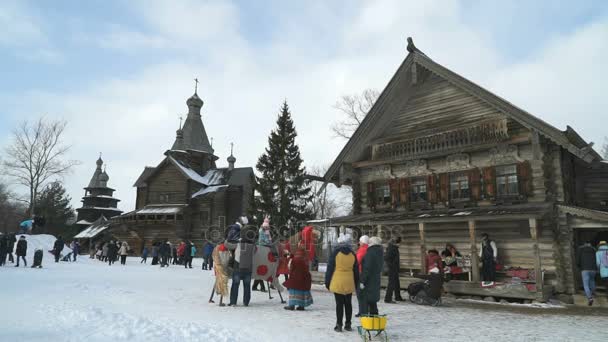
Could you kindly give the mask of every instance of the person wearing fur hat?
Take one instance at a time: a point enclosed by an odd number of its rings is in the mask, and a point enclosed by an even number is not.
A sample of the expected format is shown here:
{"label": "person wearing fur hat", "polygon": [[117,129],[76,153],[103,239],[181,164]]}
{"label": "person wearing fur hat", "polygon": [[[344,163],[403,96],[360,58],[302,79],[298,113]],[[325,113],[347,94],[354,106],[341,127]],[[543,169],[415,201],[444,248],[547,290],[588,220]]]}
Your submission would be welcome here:
{"label": "person wearing fur hat", "polygon": [[377,237],[373,237],[369,239],[369,246],[366,254],[362,260],[362,272],[360,276],[360,284],[359,299],[360,315],[368,315],[366,314],[378,315],[378,310],[377,303],[380,299],[381,275],[383,268],[384,258],[381,238]]}
{"label": "person wearing fur hat", "polygon": [[344,330],[348,331],[352,331],[352,326],[351,322],[352,316],[352,295],[356,290],[359,283],[359,269],[355,253],[352,251],[350,234],[339,236],[338,245],[330,257],[325,276],[325,285],[328,290],[334,293],[336,305],[336,325],[334,329],[337,332],[342,332],[344,322]]}
{"label": "person wearing fur hat", "polygon": [[[369,236],[365,235],[364,235],[359,238],[359,247],[357,250],[356,255],[360,274],[362,271],[362,262],[365,255],[368,249],[369,240]],[[360,295],[360,291],[357,291],[357,297],[359,305],[359,312],[354,316],[356,317],[360,317],[362,310],[362,306],[363,302],[361,300]]]}

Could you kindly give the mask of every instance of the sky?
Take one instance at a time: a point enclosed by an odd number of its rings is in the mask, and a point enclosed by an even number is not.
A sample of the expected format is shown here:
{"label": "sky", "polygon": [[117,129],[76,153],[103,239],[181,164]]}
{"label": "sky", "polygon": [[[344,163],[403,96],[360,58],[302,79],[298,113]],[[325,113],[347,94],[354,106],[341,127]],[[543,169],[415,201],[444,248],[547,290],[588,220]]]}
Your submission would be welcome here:
{"label": "sky", "polygon": [[[233,141],[238,166],[254,166],[264,149],[284,99],[290,105],[303,158],[308,167],[330,165],[346,142],[332,136],[331,123],[341,118],[334,105],[341,95],[358,93],[368,88],[382,90],[406,56],[406,36],[413,36],[416,45],[432,59],[563,130],[569,125],[599,148],[606,134],[608,100],[605,82],[608,78],[608,2],[440,0],[312,1],[113,1],[107,0],[21,1],[5,0],[0,2],[0,157],[5,146],[11,142],[11,132],[18,123],[43,117],[68,121],[63,143],[71,146],[68,158],[82,162],[63,180],[76,208],[95,167],[95,161],[101,152],[122,211],[133,210],[135,199],[133,184],[145,166],[156,166],[173,143],[180,119],[187,111],[185,100],[193,94],[195,77],[200,81],[198,94],[205,102],[202,112],[204,124],[219,158],[219,166],[224,166]],[[15,185],[13,191],[24,192]]]}

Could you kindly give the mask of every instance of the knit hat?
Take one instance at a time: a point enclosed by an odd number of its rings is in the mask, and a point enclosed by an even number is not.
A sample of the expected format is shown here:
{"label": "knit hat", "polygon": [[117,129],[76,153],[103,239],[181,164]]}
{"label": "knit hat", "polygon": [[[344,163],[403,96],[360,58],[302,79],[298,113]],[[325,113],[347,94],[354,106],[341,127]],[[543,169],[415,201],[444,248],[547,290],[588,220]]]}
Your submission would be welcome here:
{"label": "knit hat", "polygon": [[369,236],[365,235],[364,235],[360,237],[359,242],[363,244],[369,244]]}
{"label": "knit hat", "polygon": [[247,217],[245,216],[243,216],[239,218],[239,222],[243,225],[247,225],[249,223]]}
{"label": "knit hat", "polygon": [[432,268],[430,271],[429,269],[429,273],[433,274],[437,274],[441,272],[440,271],[437,267]]}
{"label": "knit hat", "polygon": [[270,228],[269,218],[268,217],[264,218],[264,220],[262,226],[264,228]]}
{"label": "knit hat", "polygon": [[601,241],[600,240],[599,245],[604,245],[608,244],[606,241]]}
{"label": "knit hat", "polygon": [[382,239],[380,237],[374,236],[369,239],[369,246],[381,245],[382,243]]}

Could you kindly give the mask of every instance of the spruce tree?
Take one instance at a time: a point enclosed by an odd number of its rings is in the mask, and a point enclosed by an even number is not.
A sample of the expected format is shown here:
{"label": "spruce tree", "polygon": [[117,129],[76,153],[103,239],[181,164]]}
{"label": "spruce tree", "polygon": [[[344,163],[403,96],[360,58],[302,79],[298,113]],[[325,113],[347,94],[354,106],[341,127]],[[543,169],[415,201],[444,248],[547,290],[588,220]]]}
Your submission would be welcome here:
{"label": "spruce tree", "polygon": [[44,217],[45,224],[42,228],[42,232],[57,235],[61,235],[65,238],[72,236],[76,233],[75,227],[71,227],[68,223],[74,216],[74,211],[70,204],[71,198],[66,194],[66,190],[60,182],[56,181],[51,183],[39,194],[36,206],[36,215]]}
{"label": "spruce tree", "polygon": [[268,146],[263,154],[259,159],[256,167],[261,177],[256,177],[255,187],[259,196],[255,198],[254,210],[258,221],[262,219],[262,215],[269,215],[272,225],[276,227],[293,226],[299,222],[310,219],[312,215],[308,205],[311,199],[311,189],[309,185],[309,181],[305,178],[306,170],[303,164],[299,149],[295,141],[297,135],[287,102],[284,102],[277,120],[277,125],[268,138]]}

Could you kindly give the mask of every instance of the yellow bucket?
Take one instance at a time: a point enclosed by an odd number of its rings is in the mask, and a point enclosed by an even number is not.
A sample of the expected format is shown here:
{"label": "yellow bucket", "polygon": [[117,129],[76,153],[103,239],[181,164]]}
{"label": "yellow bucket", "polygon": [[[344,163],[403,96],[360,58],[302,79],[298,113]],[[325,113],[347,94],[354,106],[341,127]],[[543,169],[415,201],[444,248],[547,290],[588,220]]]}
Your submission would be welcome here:
{"label": "yellow bucket", "polygon": [[387,318],[386,315],[381,315],[377,316],[373,315],[375,316],[363,316],[360,318],[363,329],[368,330],[384,330],[386,326],[387,322]]}

